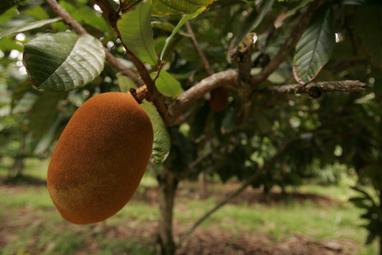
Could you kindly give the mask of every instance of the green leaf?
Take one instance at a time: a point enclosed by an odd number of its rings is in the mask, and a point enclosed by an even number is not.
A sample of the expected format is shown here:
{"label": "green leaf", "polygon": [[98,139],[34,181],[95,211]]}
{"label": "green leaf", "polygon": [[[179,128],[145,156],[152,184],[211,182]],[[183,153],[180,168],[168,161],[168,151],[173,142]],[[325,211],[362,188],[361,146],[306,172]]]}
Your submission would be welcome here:
{"label": "green leaf", "polygon": [[162,61],[166,55],[168,50],[169,46],[174,38],[175,36],[186,23],[190,20],[195,18],[204,11],[205,8],[201,8],[197,10],[194,13],[190,14],[183,15],[181,19],[174,29],[173,30],[169,37],[166,39],[165,44],[163,48],[160,56],[160,60]]}
{"label": "green leaf", "polygon": [[171,74],[165,71],[161,71],[160,75],[156,81],[156,86],[159,92],[166,96],[171,97],[176,97],[180,95],[183,91],[183,89],[179,81],[174,78]]}
{"label": "green leaf", "polygon": [[32,81],[37,88],[55,91],[66,91],[81,87],[92,81],[100,74],[104,67],[105,52],[101,42],[89,35],[85,35],[79,36],[73,33],[65,33],[46,34],[36,38],[25,45],[24,58],[24,64]]}
{"label": "green leaf", "polygon": [[109,33],[111,32],[111,28],[110,27],[105,20],[101,15],[97,15],[94,10],[88,6],[81,4],[70,3],[69,1],[60,1],[60,5],[68,12],[70,13],[73,18],[80,22],[88,25],[98,29],[98,30]]}
{"label": "green leaf", "polygon": [[33,140],[38,141],[43,138],[50,129],[52,124],[56,122],[59,112],[57,108],[59,101],[66,97],[66,93],[49,92],[45,92],[36,100],[28,114],[29,126]]}
{"label": "green leaf", "polygon": [[54,19],[41,20],[32,22],[18,26],[13,27],[0,33],[0,39],[4,37],[18,33],[24,32],[35,29],[40,28],[49,24],[51,24],[61,20],[61,18],[52,18]]}
{"label": "green leaf", "polygon": [[296,47],[296,51],[293,62],[293,71],[295,79],[302,84],[306,84],[313,80],[324,66],[330,59],[335,43],[335,33],[332,24],[332,15],[330,10],[327,10],[323,15],[316,19],[314,23],[308,27],[308,29],[303,34]]}
{"label": "green leaf", "polygon": [[130,89],[135,88],[136,88],[136,85],[133,80],[132,80],[128,77],[120,73],[117,74],[118,85],[120,89],[121,92],[128,92]]}
{"label": "green leaf", "polygon": [[150,21],[152,6],[152,0],[145,0],[139,4],[132,10],[124,14],[118,22],[117,26],[121,34],[121,38],[126,47],[136,55],[144,62],[153,65],[157,64],[157,58],[154,47],[153,33]]}
{"label": "green leaf", "polygon": [[153,11],[154,15],[163,16],[167,16],[177,14],[190,14],[194,13],[200,9],[201,8],[205,9],[207,6],[214,2],[214,0],[154,0],[153,5]]}
{"label": "green leaf", "polygon": [[149,116],[153,126],[154,135],[154,139],[152,155],[152,160],[154,164],[159,164],[165,161],[168,157],[171,145],[170,137],[164,122],[160,115],[153,104],[148,102],[143,102],[142,106],[145,110]]}
{"label": "green leaf", "polygon": [[21,2],[23,0],[1,0],[0,3],[0,15],[7,11],[9,9]]}
{"label": "green leaf", "polygon": [[4,38],[0,39],[0,50],[5,51],[13,50],[14,49],[20,51],[20,52],[23,51],[23,47],[14,40],[11,38]]}
{"label": "green leaf", "polygon": [[59,115],[56,120],[52,123],[51,124],[46,131],[40,138],[37,142],[34,147],[33,154],[38,155],[42,155],[47,152],[50,147],[53,143],[58,134],[57,135],[62,119],[63,118]]}

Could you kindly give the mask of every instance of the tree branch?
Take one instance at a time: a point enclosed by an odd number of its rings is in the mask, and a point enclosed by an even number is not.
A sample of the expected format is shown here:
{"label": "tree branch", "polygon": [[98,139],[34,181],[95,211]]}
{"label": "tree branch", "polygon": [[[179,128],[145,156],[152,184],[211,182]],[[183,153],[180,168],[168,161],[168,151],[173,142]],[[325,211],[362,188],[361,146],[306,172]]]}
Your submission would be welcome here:
{"label": "tree branch", "polygon": [[329,81],[310,83],[306,85],[296,84],[291,84],[279,86],[264,87],[266,88],[256,90],[256,92],[267,92],[285,94],[306,94],[310,93],[313,88],[317,88],[322,92],[359,92],[363,91],[367,88],[366,84],[360,81],[354,80],[346,80],[342,81]]}
{"label": "tree branch", "polygon": [[[126,50],[129,60],[133,62],[147,87],[145,91],[149,100],[153,102],[164,119],[166,123],[170,125],[176,123],[179,116],[187,110],[195,101],[200,99],[207,93],[219,87],[225,86],[237,89],[239,86],[239,78],[238,71],[232,69],[212,74],[181,94],[175,101],[164,96],[157,91],[155,84],[145,66],[125,45]],[[331,92],[335,91],[348,92],[357,92],[365,89],[365,84],[358,81],[336,81],[312,83],[305,86],[297,84],[293,84],[256,89],[255,86],[266,80],[278,67],[285,59],[298,41],[309,22],[313,14],[326,0],[317,0],[310,5],[297,22],[289,38],[270,62],[262,71],[260,74],[253,76],[251,84],[254,88],[254,92],[265,93],[269,93],[290,94],[297,93],[301,94],[308,93],[314,88],[318,89],[322,92]],[[81,24],[74,19],[58,4],[56,0],[46,0],[54,12],[79,34],[86,34],[88,33]],[[116,58],[105,48],[106,55],[106,59],[110,65],[123,74],[129,77],[139,85],[143,84],[141,80],[135,72],[128,68]],[[198,50],[198,45],[195,36],[192,36],[192,29],[188,26],[192,41],[208,73],[212,73],[212,70],[203,52]],[[116,23],[115,19],[108,21]],[[109,14],[110,18],[116,15]],[[118,34],[120,35],[116,28]]]}
{"label": "tree branch", "polygon": [[195,101],[203,97],[207,93],[219,87],[224,86],[228,86],[230,85],[236,88],[238,79],[238,71],[231,69],[216,73],[204,79],[198,83],[194,85],[189,89],[182,93],[177,99],[170,107],[169,110],[172,115],[177,116],[182,113]]}
{"label": "tree branch", "polygon": [[[169,110],[175,117],[183,112],[195,101],[203,97],[203,95],[220,86],[231,86],[236,88],[240,85],[238,84],[239,76],[237,70],[227,70],[211,75],[200,82],[193,86],[178,97],[176,101],[171,105]],[[259,74],[252,77],[251,84],[254,87],[265,81],[280,65],[294,48],[304,31],[308,25],[311,18],[314,13],[326,0],[315,0],[300,17],[297,22],[288,39],[280,49],[274,58],[269,63]]]}
{"label": "tree branch", "polygon": [[200,47],[192,28],[191,24],[188,22],[187,21],[186,26],[187,30],[191,40],[193,46],[198,55],[199,55],[201,62],[209,76],[214,74],[214,72],[205,54],[201,48]]}
{"label": "tree branch", "polygon": [[[201,99],[207,93],[219,87],[225,86],[237,89],[238,87],[238,71],[231,69],[229,70],[216,73],[204,79],[190,88],[179,96],[174,104],[170,106],[170,110],[174,116],[181,114],[197,100]],[[334,81],[314,82],[304,86],[299,84],[290,84],[278,86],[271,86],[253,90],[257,93],[293,94],[309,94],[312,88],[317,88],[322,92],[359,92],[366,89],[366,84],[360,81],[350,80],[344,81]]]}
{"label": "tree branch", "polygon": [[[82,25],[78,22],[65,10],[58,4],[56,0],[47,0],[47,2],[51,8],[54,13],[63,19],[63,21],[67,24],[77,33],[81,35],[85,34],[89,34],[88,33]],[[116,58],[105,48],[106,57],[106,61],[111,65],[117,70],[126,76],[132,79],[136,84],[140,84],[141,82],[135,72],[128,68],[121,62]]]}

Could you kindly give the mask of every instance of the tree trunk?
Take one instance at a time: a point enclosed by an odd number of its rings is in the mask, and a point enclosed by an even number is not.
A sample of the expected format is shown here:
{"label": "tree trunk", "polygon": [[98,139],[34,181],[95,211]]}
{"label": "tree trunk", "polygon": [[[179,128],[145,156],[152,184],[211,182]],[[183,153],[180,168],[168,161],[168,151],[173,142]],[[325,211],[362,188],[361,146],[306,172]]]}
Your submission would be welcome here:
{"label": "tree trunk", "polygon": [[159,242],[161,253],[163,255],[175,255],[176,247],[173,234],[173,212],[175,201],[175,197],[178,184],[179,180],[172,172],[164,168],[163,171],[158,178],[160,193],[159,203],[160,209],[159,234]]}
{"label": "tree trunk", "polygon": [[9,170],[8,177],[16,179],[22,176],[25,166],[25,162],[26,154],[25,156],[26,142],[25,134],[23,138],[21,140],[19,149],[17,153],[14,157],[14,160],[12,165],[10,169]]}
{"label": "tree trunk", "polygon": [[202,172],[203,173],[200,173],[198,177],[199,189],[199,197],[202,198],[206,198],[208,194],[208,189],[207,174]]}
{"label": "tree trunk", "polygon": [[14,161],[10,169],[9,173],[9,177],[12,178],[16,179],[22,176],[25,166],[25,160],[24,156],[20,155],[16,155],[18,156],[15,156]]}

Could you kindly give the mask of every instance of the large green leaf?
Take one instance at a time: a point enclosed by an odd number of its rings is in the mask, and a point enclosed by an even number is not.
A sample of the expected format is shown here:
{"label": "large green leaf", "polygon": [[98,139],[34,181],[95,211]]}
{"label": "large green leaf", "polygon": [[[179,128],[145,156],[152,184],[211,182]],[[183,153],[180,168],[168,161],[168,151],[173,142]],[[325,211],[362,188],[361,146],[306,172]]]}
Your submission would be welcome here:
{"label": "large green leaf", "polygon": [[144,62],[153,65],[157,64],[157,57],[155,52],[152,28],[150,22],[151,13],[152,7],[152,0],[145,0],[139,4],[133,9],[122,16],[117,25],[120,32],[121,38],[126,47],[136,55]]}
{"label": "large green leaf", "polygon": [[211,4],[215,0],[153,0],[153,14],[156,15],[165,16],[177,14],[191,14],[195,12],[201,8],[204,8]]}
{"label": "large green leaf", "polygon": [[58,115],[55,121],[48,126],[46,127],[48,128],[44,134],[37,140],[33,141],[33,154],[38,155],[42,155],[47,152],[53,143],[55,139],[58,135],[60,129],[60,125],[62,120],[62,116]]}
{"label": "large green leaf", "polygon": [[161,71],[160,75],[156,81],[156,86],[159,92],[160,92],[164,95],[170,97],[176,97],[180,95],[183,91],[182,87],[179,81],[174,78],[171,74],[165,71]]}
{"label": "large green leaf", "polygon": [[25,24],[19,26],[15,26],[7,30],[0,32],[0,39],[4,37],[12,35],[18,33],[24,32],[42,27],[56,22],[61,20],[61,18],[52,18],[54,19],[49,19],[36,21]]}
{"label": "large green leaf", "polygon": [[38,141],[50,130],[51,126],[56,120],[59,113],[57,106],[59,102],[66,97],[66,93],[49,92],[45,92],[37,98],[28,114],[29,126],[32,136],[34,140]]}
{"label": "large green leaf", "polygon": [[120,89],[121,92],[127,92],[131,89],[137,88],[136,87],[136,85],[133,80],[132,80],[128,77],[120,73],[118,73],[117,76],[118,85]]}
{"label": "large green leaf", "polygon": [[36,38],[25,45],[24,58],[24,63],[32,81],[37,88],[56,91],[68,91],[85,85],[93,80],[100,74],[104,67],[105,52],[101,42],[89,35],[85,35],[79,36],[73,33],[65,33],[45,34]]}
{"label": "large green leaf", "polygon": [[153,163],[158,164],[162,163],[168,157],[171,145],[169,133],[168,132],[164,122],[160,115],[153,104],[148,102],[143,102],[142,106],[145,110],[149,116],[153,126],[154,136],[154,140],[152,154],[152,159]]}
{"label": "large green leaf", "polygon": [[323,67],[330,59],[335,43],[335,32],[332,25],[331,11],[327,10],[324,14],[317,18],[313,24],[309,26],[302,36],[297,45],[293,63],[293,71],[295,79],[301,84],[305,84],[313,80],[318,74]]}

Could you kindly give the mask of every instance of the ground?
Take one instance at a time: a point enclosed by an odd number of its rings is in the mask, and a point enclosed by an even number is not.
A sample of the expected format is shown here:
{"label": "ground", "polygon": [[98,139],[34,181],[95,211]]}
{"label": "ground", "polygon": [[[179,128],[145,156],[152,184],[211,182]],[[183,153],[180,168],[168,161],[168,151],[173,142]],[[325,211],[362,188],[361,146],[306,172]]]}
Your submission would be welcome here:
{"label": "ground", "polygon": [[[276,190],[271,195],[266,197],[258,190],[248,189],[238,198],[218,212],[197,230],[178,250],[178,254],[208,254],[303,255],[367,255],[376,254],[376,245],[364,246],[363,243],[366,233],[360,226],[359,211],[346,201],[350,195],[349,181],[340,185],[326,187],[310,184],[289,191],[289,195],[285,197]],[[0,184],[0,254],[105,254],[131,254],[136,255],[155,254],[155,242],[158,213],[157,206],[158,192],[154,179],[147,175],[144,179],[139,191],[131,202],[116,215],[103,223],[87,226],[77,226],[63,221],[54,208],[42,180],[30,184]],[[231,181],[228,185],[214,184],[209,185],[209,195],[205,200],[199,197],[197,183],[186,183],[180,187],[175,213],[175,231],[177,237],[187,229],[194,221],[227,193],[240,184]],[[40,163],[33,161],[28,164],[28,173],[35,177],[41,178],[45,176],[46,162]]]}

